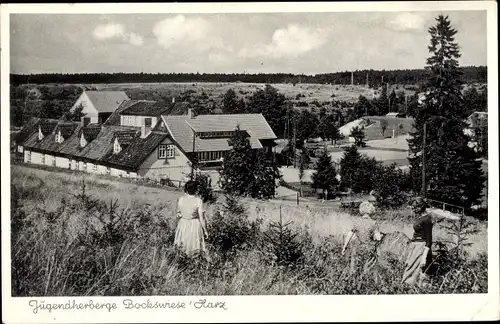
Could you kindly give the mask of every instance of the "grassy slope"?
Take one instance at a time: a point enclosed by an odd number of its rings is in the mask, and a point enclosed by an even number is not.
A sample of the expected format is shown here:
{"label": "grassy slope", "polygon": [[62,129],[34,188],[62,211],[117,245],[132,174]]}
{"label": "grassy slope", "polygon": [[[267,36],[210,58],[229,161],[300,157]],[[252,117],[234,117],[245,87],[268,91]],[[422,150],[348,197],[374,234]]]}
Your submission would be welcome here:
{"label": "grassy slope", "polygon": [[[142,208],[146,203],[163,211],[170,218],[173,214],[173,207],[182,193],[181,191],[141,185],[125,180],[117,181],[112,178],[104,178],[94,175],[89,175],[84,173],[51,171],[20,165],[12,165],[13,178],[23,178],[28,176],[40,178],[48,188],[47,193],[48,195],[44,202],[44,208],[55,210],[58,201],[64,197],[68,198],[73,194],[78,194],[83,179],[87,185],[87,192],[105,201],[117,200],[122,208]],[[309,229],[314,237],[333,235],[336,241],[340,242],[343,234],[352,224],[355,216],[339,211],[337,207],[327,207],[314,202],[310,203],[304,202],[297,206],[294,198],[287,201],[274,200],[263,202],[250,199],[241,199],[248,208],[249,214],[252,219],[259,217],[264,218],[264,225],[271,220],[277,220],[279,216],[280,206],[284,220],[292,220],[296,226]],[[400,231],[412,236],[412,227],[408,211],[386,211],[377,216],[380,220],[381,230],[387,232]],[[487,251],[487,230],[486,223],[477,223],[480,232],[470,237],[471,246],[468,251],[473,255]],[[445,230],[438,225],[434,231],[435,240],[445,240],[449,238]],[[207,207],[208,219],[213,214],[215,206],[211,205]]]}
{"label": "grassy slope", "polygon": [[[297,207],[286,203],[246,201],[245,205],[251,218],[264,217],[267,221],[278,218],[280,204],[287,218],[293,218],[296,226],[309,226],[317,241],[320,234],[334,234],[311,245],[306,232],[298,237],[305,260],[295,269],[273,264],[273,253],[259,248],[237,249],[228,259],[220,258],[220,254],[212,253],[213,261],[209,264],[184,259],[172,249],[174,229],[174,206],[180,192],[157,188],[70,172],[57,172],[16,165],[12,167],[12,192],[15,197],[11,199],[15,213],[12,217],[12,292],[14,296],[170,295],[249,295],[312,294],[359,294],[484,292],[487,286],[486,257],[482,256],[438,277],[431,287],[423,290],[401,286],[402,268],[400,262],[389,268],[375,268],[369,276],[361,272],[369,254],[358,254],[354,268],[350,268],[350,256],[340,256],[339,235],[350,219],[349,215],[327,210],[320,211],[303,206]],[[102,201],[117,199],[120,205],[117,211],[118,225],[107,228],[112,216],[103,209],[88,209],[89,202],[73,196],[81,192],[80,185],[84,178],[87,192],[93,199],[98,198]],[[233,217],[230,215],[217,226],[232,228]],[[208,215],[213,216],[213,206],[209,206]],[[217,221],[210,216],[209,227]],[[211,236],[220,234],[213,229]]]}

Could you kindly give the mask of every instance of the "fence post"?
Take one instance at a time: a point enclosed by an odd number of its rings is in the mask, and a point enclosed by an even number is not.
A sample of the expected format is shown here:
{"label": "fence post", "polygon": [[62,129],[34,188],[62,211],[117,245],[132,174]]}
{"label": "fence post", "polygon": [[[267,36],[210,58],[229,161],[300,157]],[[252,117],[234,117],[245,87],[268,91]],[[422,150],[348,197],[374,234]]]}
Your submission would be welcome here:
{"label": "fence post", "polygon": [[297,191],[296,196],[297,205],[299,205],[299,194]]}
{"label": "fence post", "polygon": [[445,203],[443,203],[443,211],[445,211]]}

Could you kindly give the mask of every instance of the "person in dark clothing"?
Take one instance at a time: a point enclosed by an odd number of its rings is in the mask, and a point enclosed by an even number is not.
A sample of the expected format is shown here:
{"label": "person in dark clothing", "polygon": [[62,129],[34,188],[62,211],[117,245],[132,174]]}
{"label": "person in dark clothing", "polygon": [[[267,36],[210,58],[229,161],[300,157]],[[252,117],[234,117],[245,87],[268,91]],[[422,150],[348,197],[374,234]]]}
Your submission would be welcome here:
{"label": "person in dark clothing", "polygon": [[428,204],[424,198],[418,196],[412,204],[412,211],[419,216],[413,226],[414,232],[413,237],[408,246],[407,256],[405,264],[405,270],[402,282],[410,285],[421,284],[424,279],[426,279],[426,272],[432,260],[432,255],[431,251],[432,241],[433,217],[427,213]]}

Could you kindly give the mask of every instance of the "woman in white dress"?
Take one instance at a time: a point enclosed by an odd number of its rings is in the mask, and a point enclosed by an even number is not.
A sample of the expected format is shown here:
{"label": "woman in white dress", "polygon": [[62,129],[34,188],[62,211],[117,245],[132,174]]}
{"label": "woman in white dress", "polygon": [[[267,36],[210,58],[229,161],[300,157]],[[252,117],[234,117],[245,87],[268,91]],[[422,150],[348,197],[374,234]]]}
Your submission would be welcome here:
{"label": "woman in white dress", "polygon": [[177,213],[178,221],[174,241],[174,245],[182,249],[188,256],[192,256],[198,253],[206,253],[205,238],[208,237],[204,215],[203,203],[200,198],[195,196],[197,186],[194,181],[188,181],[185,185],[185,195],[179,198],[177,206]]}

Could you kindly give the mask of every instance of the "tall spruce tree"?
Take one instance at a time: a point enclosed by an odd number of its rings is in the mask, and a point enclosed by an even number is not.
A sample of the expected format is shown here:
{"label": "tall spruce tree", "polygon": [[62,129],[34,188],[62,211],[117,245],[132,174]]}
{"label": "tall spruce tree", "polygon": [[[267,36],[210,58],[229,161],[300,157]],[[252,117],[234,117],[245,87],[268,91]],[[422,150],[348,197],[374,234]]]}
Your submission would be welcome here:
{"label": "tall spruce tree", "polygon": [[[429,51],[431,55],[427,60],[427,69],[431,70],[431,75],[424,89],[425,97],[415,115],[414,127],[415,131],[409,140],[410,156],[410,171],[415,189],[421,189],[427,197],[438,200],[467,207],[479,201],[484,183],[485,178],[481,169],[481,163],[478,159],[478,154],[468,146],[470,140],[469,136],[464,133],[466,112],[461,91],[461,72],[458,65],[459,49],[454,37],[457,32],[453,29],[447,16],[439,15],[436,19],[437,24],[429,28],[430,42]],[[425,189],[422,184],[422,154],[424,130],[426,124],[425,153]]]}
{"label": "tall spruce tree", "polygon": [[[330,156],[325,149],[322,154],[316,163],[315,170],[312,176],[312,187],[316,189],[322,189],[324,194],[326,190],[331,193],[337,191],[338,181],[336,177],[337,173],[334,166]],[[327,197],[324,198],[327,199]]]}
{"label": "tall spruce tree", "polygon": [[234,134],[229,141],[229,144],[232,148],[225,155],[220,173],[220,184],[225,193],[236,196],[249,196],[253,198],[265,199],[274,197],[275,191],[277,184],[276,180],[280,178],[279,169],[274,160],[262,152],[252,149],[246,131],[241,131],[238,125]]}

